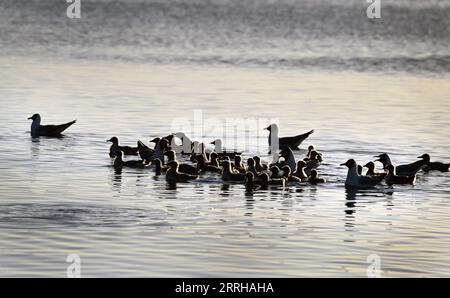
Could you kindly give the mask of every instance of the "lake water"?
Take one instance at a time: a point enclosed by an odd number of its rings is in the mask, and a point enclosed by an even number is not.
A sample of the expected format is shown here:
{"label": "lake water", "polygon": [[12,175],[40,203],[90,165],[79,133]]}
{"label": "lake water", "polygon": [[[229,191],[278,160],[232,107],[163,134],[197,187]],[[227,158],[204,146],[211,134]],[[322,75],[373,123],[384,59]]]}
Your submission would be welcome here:
{"label": "lake water", "polygon": [[[381,277],[450,277],[450,173],[419,174],[416,186],[381,186],[369,191],[351,192],[345,189],[346,168],[337,165],[353,157],[362,165],[381,152],[389,152],[395,164],[415,161],[417,156],[427,152],[433,160],[450,161],[450,116],[449,1],[384,1],[381,20],[368,20],[365,14],[366,1],[260,1],[82,1],[82,20],[69,20],[65,15],[65,1],[4,1],[0,5],[0,276],[31,277],[66,277],[67,255],[78,254],[81,259],[81,277],[365,277],[370,254],[381,259]],[[194,128],[195,113],[223,124],[228,119],[255,119],[266,125],[272,119],[279,120],[281,136],[316,130],[301,148],[313,143],[326,158],[318,172],[329,181],[321,186],[297,185],[246,194],[243,184],[224,184],[218,175],[203,175],[198,181],[169,187],[163,177],[156,178],[152,170],[124,169],[120,175],[113,170],[106,140],[115,135],[127,146],[173,132],[174,119],[187,119],[186,131]],[[30,138],[27,118],[38,111],[46,124],[77,120],[62,139]],[[238,134],[236,148],[245,150],[244,158],[259,153],[267,161],[266,133],[259,127]],[[206,124],[198,140],[209,142],[219,136]],[[225,136],[225,147],[234,140]]]}

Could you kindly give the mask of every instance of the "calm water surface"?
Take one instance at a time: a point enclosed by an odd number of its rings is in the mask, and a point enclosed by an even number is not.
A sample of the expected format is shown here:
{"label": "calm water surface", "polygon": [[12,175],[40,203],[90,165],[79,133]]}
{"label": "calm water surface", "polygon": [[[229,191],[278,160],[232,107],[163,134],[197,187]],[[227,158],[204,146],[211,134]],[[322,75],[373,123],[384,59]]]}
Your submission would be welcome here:
{"label": "calm water surface", "polygon": [[[365,277],[368,255],[380,255],[382,276],[450,276],[450,175],[443,173],[419,174],[416,186],[380,187],[370,191],[350,192],[343,187],[347,169],[337,166],[351,157],[364,164],[380,152],[389,152],[394,163],[411,162],[427,151],[434,160],[449,161],[450,62],[448,55],[450,10],[448,1],[410,2],[415,5],[387,2],[382,23],[366,22],[364,5],[354,0],[343,6],[334,1],[244,1],[236,7],[236,1],[177,1],[175,6],[161,1],[113,1],[86,1],[87,15],[82,23],[66,19],[64,6],[51,1],[8,1],[0,3],[0,233],[0,276],[20,276],[65,277],[69,253],[81,256],[81,276],[180,277],[299,277],[314,276]],[[249,118],[279,120],[281,136],[316,129],[303,147],[313,143],[326,157],[319,171],[330,182],[321,186],[298,185],[246,194],[242,184],[224,184],[217,175],[205,175],[195,182],[169,187],[163,177],[155,178],[152,170],[112,170],[106,140],[116,134],[123,144],[134,145],[137,139],[146,140],[172,132],[172,119],[183,117],[192,123],[196,109],[201,109],[204,119]],[[62,139],[30,139],[28,117],[39,111],[45,124],[79,120]],[[236,147],[245,150],[245,158],[259,152],[267,137],[262,131],[248,130]],[[218,135],[206,128],[200,140],[211,142]],[[295,153],[299,159],[304,151]]]}

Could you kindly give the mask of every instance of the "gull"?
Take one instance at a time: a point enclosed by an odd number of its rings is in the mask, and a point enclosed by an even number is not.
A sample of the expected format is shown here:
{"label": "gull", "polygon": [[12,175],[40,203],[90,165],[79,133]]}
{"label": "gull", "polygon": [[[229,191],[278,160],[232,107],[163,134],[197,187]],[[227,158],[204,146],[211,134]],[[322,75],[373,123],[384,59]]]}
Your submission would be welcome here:
{"label": "gull", "polygon": [[426,162],[426,166],[424,167],[424,171],[429,172],[427,171],[432,171],[449,172],[450,170],[450,165],[449,163],[435,162],[430,162],[430,155],[428,154],[424,154],[420,156],[417,158],[421,158]]}
{"label": "gull", "polygon": [[[424,158],[420,160],[409,164],[400,165],[395,167],[396,171],[396,174],[402,176],[409,176],[414,175],[426,166],[427,163]],[[386,169],[388,165],[392,165],[391,159],[387,153],[383,153],[381,154],[373,157],[378,157],[377,161],[381,162],[383,164],[383,168]]]}
{"label": "gull", "polygon": [[367,189],[372,188],[379,183],[382,179],[381,177],[373,176],[362,176],[358,174],[357,169],[357,165],[354,159],[350,159],[345,163],[341,164],[341,166],[347,166],[348,170],[347,177],[345,182],[345,186],[348,187],[360,189]]}
{"label": "gull", "polygon": [[279,138],[278,135],[279,129],[277,124],[272,124],[265,128],[265,129],[269,131],[269,138],[268,136],[269,147],[271,147],[272,143],[272,138],[274,138],[274,140],[278,139],[278,145],[279,149],[283,149],[287,147],[291,148],[293,150],[299,150],[298,146],[314,132],[314,130],[298,135],[290,137],[285,137]]}
{"label": "gull", "polygon": [[118,151],[122,151],[124,155],[137,155],[138,151],[138,147],[121,146],[119,145],[119,141],[117,137],[113,137],[108,140],[105,141],[107,142],[111,142],[112,144],[110,148],[110,152],[109,153],[110,157],[115,157]]}
{"label": "gull", "polygon": [[47,136],[54,137],[61,136],[61,133],[64,131],[76,122],[76,120],[64,124],[56,125],[41,125],[41,116],[37,113],[27,119],[29,120],[33,120],[31,126],[31,135],[34,139],[35,138],[42,136]]}
{"label": "gull", "polygon": [[292,172],[296,172],[297,165],[294,154],[291,148],[288,147],[281,150],[280,155],[282,157],[285,159],[285,165],[289,166]]}

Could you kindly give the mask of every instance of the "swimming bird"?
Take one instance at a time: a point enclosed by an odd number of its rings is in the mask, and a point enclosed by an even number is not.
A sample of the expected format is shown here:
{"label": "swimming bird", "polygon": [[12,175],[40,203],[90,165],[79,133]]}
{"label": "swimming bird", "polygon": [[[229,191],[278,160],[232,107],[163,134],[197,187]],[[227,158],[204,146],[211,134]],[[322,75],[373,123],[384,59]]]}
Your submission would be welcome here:
{"label": "swimming bird", "polygon": [[305,171],[306,165],[305,161],[301,160],[297,162],[297,168],[293,175],[305,181],[308,177]]}
{"label": "swimming bird", "polygon": [[285,159],[285,165],[289,166],[292,171],[295,172],[297,167],[297,165],[294,154],[291,148],[288,147],[281,150],[280,155],[282,157]]}
{"label": "swimming bird", "polygon": [[221,168],[217,165],[211,164],[206,162],[206,158],[204,155],[200,154],[195,156],[196,162],[197,162],[197,166],[196,167],[197,171],[210,172],[220,172],[221,170]]}
{"label": "swimming bird", "polygon": [[292,174],[291,169],[288,165],[286,165],[281,169],[283,173],[283,177],[289,182],[302,182],[302,179]]}
{"label": "swimming bird", "polygon": [[[185,173],[193,175],[198,175],[199,173],[199,171],[197,167],[189,164],[183,163],[178,163],[178,169],[181,173]],[[168,163],[173,161],[177,161],[175,151],[173,150],[169,150],[165,152],[164,155],[167,155],[168,159]]]}
{"label": "swimming bird", "polygon": [[362,176],[358,175],[357,170],[357,165],[354,159],[349,159],[346,163],[342,163],[341,166],[347,166],[348,170],[347,177],[345,182],[345,186],[348,187],[360,189],[368,189],[373,187],[378,184],[381,180],[381,178],[379,177],[373,176]]}
{"label": "swimming bird", "polygon": [[254,174],[251,172],[246,172],[245,175],[245,181],[244,181],[246,189],[247,192],[251,192],[257,189],[258,187],[255,182]]}
{"label": "swimming bird", "polygon": [[[400,165],[395,167],[396,173],[397,175],[404,176],[409,176],[414,175],[426,166],[426,161],[423,159],[420,160],[409,164]],[[383,164],[383,168],[386,169],[388,165],[392,164],[391,160],[388,154],[384,153],[381,154],[374,157],[378,157],[377,161],[381,162]]]}
{"label": "swimming bird", "polygon": [[267,187],[265,186],[272,185],[277,185],[285,187],[286,185],[286,180],[283,176],[283,178],[270,178],[268,173],[264,172],[259,175],[259,178],[261,182],[261,185]]}
{"label": "swimming bird", "polygon": [[418,157],[419,158],[423,159],[426,163],[426,164],[423,170],[426,172],[432,171],[449,172],[450,170],[450,163],[435,162],[431,162],[430,159],[430,155],[428,154],[424,154]]}
{"label": "swimming bird", "polygon": [[254,156],[253,158],[255,162],[255,168],[257,172],[260,172],[268,170],[268,168],[267,164],[262,164],[261,159],[259,156]]}
{"label": "swimming bird", "polygon": [[210,155],[210,160],[209,162],[205,162],[205,164],[210,165],[217,167],[219,167],[219,158],[217,153],[216,152],[212,152]]}
{"label": "swimming bird", "polygon": [[150,160],[154,159],[153,156],[155,152],[155,150],[150,148],[144,144],[144,143],[139,140],[138,139],[137,145],[139,156],[140,156],[142,160]]}
{"label": "swimming bird", "polygon": [[156,159],[160,159],[164,165],[164,152],[171,150],[171,147],[169,146],[169,142],[167,139],[163,138],[156,138],[150,141],[151,142],[155,142],[155,146],[153,152],[150,151],[151,149],[145,152],[149,154],[147,154],[140,157],[145,157],[145,160],[152,161]]}
{"label": "swimming bird", "polygon": [[323,178],[319,177],[317,170],[312,170],[311,172],[311,176],[308,178],[308,182],[312,184],[315,184],[324,183],[327,181]]}
{"label": "swimming bird", "polygon": [[234,173],[232,170],[230,161],[227,160],[223,162],[223,164],[222,179],[225,181],[244,181],[245,177],[245,175],[241,173]]}
{"label": "swimming bird", "polygon": [[281,172],[279,167],[276,165],[272,165],[274,166],[271,166],[269,170],[270,172],[270,178],[272,179],[277,178],[281,178],[283,177],[283,173]]}
{"label": "swimming bird", "polygon": [[145,163],[141,160],[132,160],[124,161],[123,158],[124,154],[123,151],[116,151],[116,156],[113,163],[114,168],[119,169],[123,167],[136,168],[143,168],[148,167],[148,164]]}
{"label": "swimming bird", "polygon": [[322,153],[318,152],[313,145],[311,145],[308,147],[308,151],[305,158],[304,157],[304,161],[308,161],[312,159],[312,160],[316,159],[320,162],[324,161],[323,160],[323,158]]}
{"label": "swimming bird", "polygon": [[59,125],[41,125],[41,118],[40,114],[37,113],[27,119],[29,120],[33,120],[31,126],[31,137],[36,138],[42,136],[56,137],[61,136],[62,132],[64,131],[76,122],[76,120],[63,124]]}
{"label": "swimming bird", "polygon": [[245,173],[246,171],[246,169],[242,161],[242,156],[240,155],[235,155],[233,169],[236,172],[241,173]]}
{"label": "swimming bird", "polygon": [[298,135],[290,137],[285,137],[279,138],[278,135],[279,129],[277,124],[272,124],[265,128],[265,129],[269,131],[269,135],[268,139],[269,147],[271,147],[272,142],[272,138],[278,138],[278,145],[279,149],[283,149],[287,147],[291,148],[293,150],[299,150],[299,145],[315,131],[313,130],[312,130],[303,134]]}
{"label": "swimming bird", "polygon": [[255,167],[255,160],[252,158],[248,158],[247,161],[247,171],[251,172],[255,175],[259,174],[258,173],[258,172]]}
{"label": "swimming bird", "polygon": [[368,176],[379,176],[385,179],[386,173],[381,173],[375,172],[375,166],[374,162],[370,161],[371,162],[366,163],[363,167],[369,168],[368,169],[365,175]]}
{"label": "swimming bird", "polygon": [[176,161],[172,161],[168,163],[169,168],[166,173],[166,181],[171,182],[187,182],[194,179],[198,178],[198,175],[193,175],[179,172],[178,169],[178,162]]}
{"label": "swimming bird", "polygon": [[398,175],[397,176],[395,167],[391,164],[392,165],[388,165],[386,169],[387,173],[385,180],[387,185],[391,186],[395,184],[410,184],[414,185],[416,179],[416,175],[415,174],[408,176],[404,176]]}
{"label": "swimming bird", "polygon": [[213,141],[209,144],[213,144],[215,146],[214,151],[218,154],[220,158],[227,156],[231,158],[233,158],[237,155],[241,155],[242,153],[243,152],[238,152],[236,149],[228,150],[222,147],[222,141],[219,139],[217,139]]}
{"label": "swimming bird", "polygon": [[155,165],[155,175],[158,176],[167,171],[167,167],[162,165],[162,161],[159,159],[154,159],[153,162]]}
{"label": "swimming bird", "polygon": [[109,153],[110,157],[115,157],[118,151],[124,152],[122,153],[125,155],[137,155],[138,153],[138,147],[121,146],[120,147],[118,138],[114,136],[108,140],[105,141],[107,142],[111,142],[112,144],[110,147],[110,151]]}

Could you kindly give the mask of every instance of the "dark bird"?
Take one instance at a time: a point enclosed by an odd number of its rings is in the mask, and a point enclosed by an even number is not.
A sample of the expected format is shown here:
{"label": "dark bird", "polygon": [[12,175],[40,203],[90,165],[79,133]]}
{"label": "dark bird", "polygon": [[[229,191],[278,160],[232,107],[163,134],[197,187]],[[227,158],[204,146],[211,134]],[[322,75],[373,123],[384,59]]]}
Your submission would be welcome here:
{"label": "dark bird", "polygon": [[124,161],[123,159],[124,153],[121,151],[116,151],[116,156],[113,163],[114,168],[119,169],[123,168],[121,167],[138,168],[143,168],[148,167],[148,164],[145,163],[141,160],[134,160]]}
{"label": "dark bird", "polygon": [[366,167],[368,169],[365,175],[368,176],[380,176],[385,179],[386,173],[381,173],[375,172],[375,166],[374,162],[371,161],[367,163],[362,167]]}
{"label": "dark bird", "polygon": [[153,162],[155,166],[155,175],[158,176],[167,171],[167,167],[163,165],[160,159],[154,159]]}
{"label": "dark bird", "polygon": [[210,161],[204,164],[207,164],[212,166],[219,167],[219,158],[217,153],[216,152],[212,152],[210,155]]}
{"label": "dark bird", "polygon": [[280,169],[277,165],[272,165],[274,166],[271,166],[269,170],[270,172],[270,177],[271,179],[278,178],[282,178],[283,176],[283,174]]}
{"label": "dark bird", "polygon": [[[400,165],[395,167],[396,173],[397,175],[402,176],[409,176],[414,175],[426,166],[426,161],[423,159],[420,160],[409,164]],[[383,168],[386,170],[387,166],[392,164],[390,157],[386,153],[383,153],[374,157],[378,157],[377,161],[381,162],[383,164]]]}
{"label": "dark bird", "polygon": [[233,169],[236,172],[241,173],[245,173],[246,171],[246,169],[242,161],[242,156],[240,155],[235,155]]}
{"label": "dark bird", "polygon": [[64,131],[76,122],[76,120],[64,124],[58,125],[41,125],[41,116],[37,113],[32,116],[27,119],[29,120],[33,120],[31,126],[31,135],[34,139],[35,138],[42,136],[56,137],[61,136],[62,132]]}
{"label": "dark bird", "polygon": [[345,182],[345,186],[347,187],[361,189],[368,189],[373,187],[383,180],[379,177],[373,176],[362,176],[357,173],[357,164],[354,159],[350,159],[345,163],[341,164],[341,166],[346,166],[348,169],[347,177]]}
{"label": "dark bird", "polygon": [[195,168],[199,171],[208,172],[220,172],[221,170],[221,168],[216,164],[207,163],[206,158],[203,154],[199,154],[195,156],[195,159],[197,163],[197,167]]}
{"label": "dark bird", "polygon": [[298,177],[304,181],[308,178],[308,177],[305,171],[306,166],[306,162],[302,160],[301,160],[297,162],[297,168],[295,172],[292,174],[297,177]]}
{"label": "dark bird", "polygon": [[251,192],[257,189],[258,187],[255,182],[254,174],[252,172],[249,172],[245,173],[245,181],[244,181],[246,189],[247,192]]}
{"label": "dark bird", "polygon": [[450,170],[450,163],[435,162],[431,162],[430,159],[430,155],[428,154],[424,154],[418,157],[419,158],[423,159],[426,163],[426,164],[423,170],[426,172],[432,171],[449,172]]}
{"label": "dark bird", "polygon": [[283,176],[283,178],[270,178],[268,173],[264,172],[259,175],[260,182],[262,186],[276,185],[283,186],[283,187],[286,186],[286,180]]}
{"label": "dark bird", "polygon": [[322,153],[318,152],[313,145],[311,145],[308,147],[308,151],[305,158],[304,157],[304,161],[308,161],[312,159],[312,160],[316,159],[320,162],[324,161],[323,160],[323,158]]}
{"label": "dark bird", "polygon": [[194,179],[198,178],[198,175],[193,175],[179,172],[178,169],[178,162],[176,161],[172,161],[168,163],[168,167],[169,167],[166,173],[166,180],[169,182],[187,182]]}
{"label": "dark bird", "polygon": [[139,156],[140,156],[142,160],[152,160],[154,159],[153,155],[154,157],[155,150],[150,148],[144,144],[144,143],[139,140],[137,143],[138,147],[137,145]]}
{"label": "dark bird", "polygon": [[297,165],[295,157],[293,151],[288,147],[281,150],[280,155],[282,157],[285,159],[285,165],[289,166],[292,171],[295,172],[297,167]]}
{"label": "dark bird", "polygon": [[214,151],[215,152],[219,155],[219,158],[222,158],[227,156],[231,158],[233,158],[237,155],[241,155],[242,153],[243,152],[239,152],[235,149],[226,149],[222,147],[222,141],[219,139],[217,139],[212,142],[209,144],[213,144],[215,146]]}
{"label": "dark bird", "polygon": [[222,178],[225,181],[244,181],[245,177],[245,175],[241,173],[234,173],[231,167],[231,162],[227,160],[226,159],[223,163]]}
{"label": "dark bird", "polygon": [[281,169],[283,173],[283,177],[289,182],[302,182],[302,179],[292,174],[291,169],[288,165],[286,165]]}
{"label": "dark bird", "polygon": [[319,177],[317,170],[312,170],[311,173],[310,177],[308,177],[308,182],[312,184],[315,184],[324,183],[327,181],[323,178]]}
{"label": "dark bird", "polygon": [[255,160],[252,158],[248,158],[247,161],[247,171],[251,172],[255,175],[257,175],[259,172],[256,170],[255,165]]}
{"label": "dark bird", "polygon": [[137,155],[138,153],[138,147],[121,146],[119,145],[119,141],[117,137],[112,137],[112,138],[106,141],[107,142],[111,142],[112,144],[110,148],[110,152],[109,153],[110,157],[115,157],[118,151],[122,151],[124,155]]}
{"label": "dark bird", "polygon": [[254,156],[253,158],[255,162],[255,168],[257,172],[260,172],[268,170],[268,168],[267,164],[262,164],[261,159],[259,156]]}
{"label": "dark bird", "polygon": [[269,135],[268,139],[269,147],[271,147],[272,143],[272,139],[273,137],[275,141],[278,137],[278,145],[279,149],[283,149],[287,147],[291,148],[293,150],[299,150],[299,145],[306,139],[315,131],[313,130],[312,130],[303,134],[298,135],[290,137],[285,137],[279,138],[278,135],[279,130],[277,124],[272,124],[265,128],[265,129],[269,131]]}
{"label": "dark bird", "polygon": [[[199,171],[197,167],[193,165],[184,163],[178,163],[178,171],[182,173],[185,173],[193,175],[198,175],[199,173]],[[177,161],[175,151],[171,150],[169,150],[164,153],[168,158],[168,163],[172,162],[173,161]]]}
{"label": "dark bird", "polygon": [[385,180],[387,185],[391,186],[395,184],[410,184],[414,185],[416,179],[416,175],[414,174],[409,176],[405,176],[397,175],[395,169],[395,167],[391,164],[392,165],[388,165],[386,169],[387,173]]}

